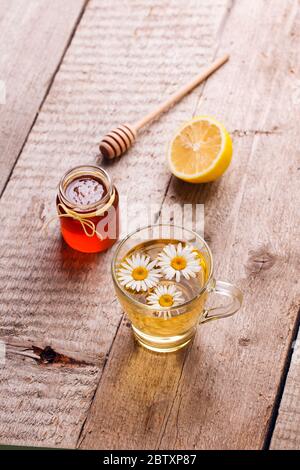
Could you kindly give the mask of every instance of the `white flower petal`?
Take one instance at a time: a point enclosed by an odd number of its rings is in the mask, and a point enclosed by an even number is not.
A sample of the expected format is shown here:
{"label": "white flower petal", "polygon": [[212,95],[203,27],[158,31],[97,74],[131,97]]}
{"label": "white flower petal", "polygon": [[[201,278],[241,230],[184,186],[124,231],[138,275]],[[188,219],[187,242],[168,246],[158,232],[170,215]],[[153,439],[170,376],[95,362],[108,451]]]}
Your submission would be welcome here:
{"label": "white flower petal", "polygon": [[147,291],[148,287],[147,289],[147,283],[145,281],[141,281],[141,287],[143,291]]}
{"label": "white flower petal", "polygon": [[165,274],[165,278],[168,280],[170,280],[174,277],[176,272],[174,271],[176,270],[171,269],[167,269],[169,270],[166,270]]}
{"label": "white flower petal", "polygon": [[[151,261],[150,256],[144,254],[136,253],[129,257],[128,257],[122,262],[117,270],[117,278],[121,285],[129,289],[135,290],[139,293],[141,290],[146,291],[150,287],[156,286],[159,280],[162,275],[159,268],[155,268],[156,260]],[[144,280],[135,280],[133,276],[133,270],[138,267],[143,267],[148,271],[147,276]]]}
{"label": "white flower petal", "polygon": [[174,295],[177,295],[178,293],[176,290],[176,289],[175,285],[171,285],[168,287],[169,293],[170,293]]}
{"label": "white flower petal", "polygon": [[150,270],[154,268],[157,262],[156,260],[152,260],[154,261],[150,261],[147,266],[147,269]]}
{"label": "white flower petal", "polygon": [[[183,246],[180,241],[177,246],[170,244],[166,246],[163,250],[158,256],[158,262],[157,264],[165,278],[166,279],[170,280],[175,276],[176,281],[180,283],[180,278],[182,274],[187,280],[191,277],[195,277],[195,273],[199,272],[201,268],[197,259],[197,255],[192,246],[188,245]],[[172,261],[175,256],[179,256],[184,258],[186,262],[186,267],[182,269],[175,270],[172,266]]]}
{"label": "white flower petal", "polygon": [[[166,246],[165,246],[162,253],[161,254],[162,256],[166,256],[167,255],[168,258],[172,256],[171,246],[173,245],[168,245]],[[166,255],[164,255],[165,252]]]}
{"label": "white flower petal", "polygon": [[[147,299],[147,303],[151,305],[151,307],[159,309],[164,311],[168,318],[171,318],[171,313],[167,310],[183,303],[184,301],[181,290],[180,290],[174,285],[158,285],[154,290],[154,292],[148,295]],[[172,306],[168,307],[161,307],[160,300],[161,296],[166,295],[167,293],[173,297],[173,302]],[[161,316],[158,312],[158,316]]]}
{"label": "white flower petal", "polygon": [[174,244],[171,244],[171,249],[170,247],[171,251],[173,257],[177,256],[177,252],[176,248]]}
{"label": "white flower petal", "polygon": [[135,267],[134,266],[133,262],[131,258],[126,258],[124,263],[123,265],[127,267],[129,268],[127,269],[133,268],[131,267]]}
{"label": "white flower petal", "polygon": [[131,269],[120,268],[118,272],[120,273],[129,274],[131,274],[129,273],[133,270]]}
{"label": "white flower petal", "polygon": [[145,255],[141,255],[140,261],[140,265],[144,267],[147,267],[147,257]]}
{"label": "white flower petal", "polygon": [[126,288],[130,288],[135,284],[134,281],[130,280],[125,284]]}
{"label": "white flower petal", "polygon": [[185,279],[189,280],[190,278],[189,272],[187,270],[183,270],[182,272],[181,270],[182,275],[186,278]]}

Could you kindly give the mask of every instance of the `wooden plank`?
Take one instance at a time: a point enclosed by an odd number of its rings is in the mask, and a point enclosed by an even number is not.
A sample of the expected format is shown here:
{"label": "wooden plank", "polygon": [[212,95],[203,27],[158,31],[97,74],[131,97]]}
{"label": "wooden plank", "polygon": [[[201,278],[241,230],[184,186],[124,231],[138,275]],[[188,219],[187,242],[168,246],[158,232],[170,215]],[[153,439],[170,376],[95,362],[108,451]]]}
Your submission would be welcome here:
{"label": "wooden plank", "polygon": [[46,0],[0,0],[0,78],[6,89],[6,100],[0,100],[0,194],[1,194],[8,178],[37,114],[66,47],[86,0],[69,0],[65,1],[55,0],[50,2]]}
{"label": "wooden plank", "polygon": [[191,186],[172,179],[164,204],[198,202],[205,203],[206,233],[215,255],[217,277],[234,281],[246,292],[243,311],[235,317],[203,326],[189,351],[163,357],[148,353],[133,345],[125,322],[119,330],[80,441],[83,448],[241,449],[258,449],[263,447],[296,320],[299,295],[297,284],[290,281],[297,278],[297,265],[295,255],[298,251],[296,204],[297,187],[296,174],[297,162],[299,109],[292,100],[292,91],[297,84],[299,69],[299,10],[297,1],[249,2],[242,0],[234,4],[228,16],[221,39],[222,49],[231,52],[231,63],[207,83],[197,111],[215,115],[225,122],[234,137],[235,157],[229,172],[218,182],[201,186]]}
{"label": "wooden plank", "polygon": [[[226,9],[226,0],[206,1],[192,0],[186,3],[184,16],[181,1],[158,0],[150,4],[143,0],[135,0],[129,3],[117,0],[112,10],[110,0],[94,0],[89,3],[55,80],[2,197],[0,214],[3,222],[3,231],[0,243],[1,309],[2,313],[0,335],[2,339],[20,348],[33,345],[43,347],[48,346],[77,360],[72,369],[72,378],[66,379],[69,373],[63,364],[57,369],[50,363],[40,379],[40,364],[33,366],[16,359],[7,361],[7,378],[16,377],[8,400],[6,381],[0,375],[0,395],[1,399],[0,442],[43,445],[75,446],[79,434],[79,423],[83,424],[83,415],[87,416],[92,396],[101,377],[101,373],[122,317],[122,311],[115,299],[109,271],[111,252],[99,255],[84,255],[67,248],[61,241],[57,224],[48,236],[41,232],[45,220],[55,213],[56,186],[63,172],[70,167],[85,162],[95,162],[97,157],[97,143],[102,134],[117,124],[136,119],[150,109],[162,96],[170,94],[182,83],[199,72],[200,67],[211,61],[216,47],[216,34]],[[114,164],[106,164],[124,200],[128,197],[129,216],[133,226],[138,223],[139,215],[150,202],[161,204],[170,177],[161,154],[175,125],[186,118],[196,106],[198,95],[192,94],[141,136],[139,142],[126,157]],[[26,403],[22,397],[29,377],[32,389],[31,401]],[[58,417],[60,428],[48,419],[49,400],[54,414]],[[74,378],[79,399],[72,407]],[[53,391],[66,381],[64,393],[56,396]],[[99,371],[88,379],[89,371],[94,367]],[[37,394],[41,386],[43,390],[42,400]],[[22,362],[23,374],[16,373]],[[73,419],[64,419],[68,413],[73,415]]]}
{"label": "wooden plank", "polygon": [[299,450],[300,446],[300,411],[299,407],[300,399],[300,334],[298,331],[298,337],[293,346],[293,354],[283,394],[280,405],[279,412],[276,422],[271,442],[270,448],[274,450]]}
{"label": "wooden plank", "polygon": [[74,446],[74,442],[80,430],[86,414],[86,403],[92,399],[93,388],[92,384],[96,381],[99,369],[95,365],[80,364],[72,365],[56,364],[41,365],[25,357],[8,354],[5,366],[0,368],[1,400],[1,433],[0,440],[1,444],[17,443],[21,445],[57,446],[69,447]]}

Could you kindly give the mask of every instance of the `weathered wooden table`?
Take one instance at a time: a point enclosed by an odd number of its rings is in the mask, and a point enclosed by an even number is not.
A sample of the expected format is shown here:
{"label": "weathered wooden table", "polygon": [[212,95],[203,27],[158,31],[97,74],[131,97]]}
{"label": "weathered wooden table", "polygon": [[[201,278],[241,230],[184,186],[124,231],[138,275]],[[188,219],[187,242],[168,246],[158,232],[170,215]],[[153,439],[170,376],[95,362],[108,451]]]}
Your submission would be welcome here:
{"label": "weathered wooden table", "polygon": [[[225,449],[300,448],[300,362],[296,339],[299,295],[299,232],[296,219],[299,206],[300,90],[300,7],[297,0],[234,0],[113,0],[70,0],[0,0],[0,80],[1,298],[0,340],[8,345],[6,360],[0,371],[0,443],[5,444],[90,448],[155,449]],[[149,200],[162,209],[174,203],[205,203],[205,233],[215,255],[217,277],[238,283],[246,295],[243,310],[233,318],[202,327],[191,348],[176,354],[159,355],[145,351],[136,344],[114,295],[109,269],[112,251],[99,255],[83,255],[68,249],[61,239],[57,223],[48,235],[41,232],[44,223],[54,212],[56,188],[62,173],[74,164],[97,162],[97,141],[112,126],[138,118],[223,52],[231,53],[231,62],[141,135],[138,143],[124,158],[108,167],[123,198],[128,197],[132,228],[143,219]],[[234,160],[227,174],[215,184],[192,186],[171,178],[165,163],[165,149],[174,129],[197,113],[214,115],[224,122],[234,138]],[[30,356],[49,345],[59,354],[53,363],[42,364]]]}

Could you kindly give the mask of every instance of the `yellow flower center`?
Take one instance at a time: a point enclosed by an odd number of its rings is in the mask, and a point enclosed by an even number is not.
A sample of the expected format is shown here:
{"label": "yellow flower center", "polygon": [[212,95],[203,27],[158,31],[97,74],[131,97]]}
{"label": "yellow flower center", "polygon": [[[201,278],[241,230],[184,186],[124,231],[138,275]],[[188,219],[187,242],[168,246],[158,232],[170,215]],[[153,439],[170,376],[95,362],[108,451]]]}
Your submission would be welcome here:
{"label": "yellow flower center", "polygon": [[133,277],[135,281],[140,281],[146,279],[148,276],[148,271],[145,267],[141,266],[134,268],[134,270],[132,272],[132,277]]}
{"label": "yellow flower center", "polygon": [[172,296],[169,294],[163,294],[159,299],[159,303],[161,307],[171,307],[173,304],[174,303],[173,296]]}
{"label": "yellow flower center", "polygon": [[181,256],[177,256],[173,258],[171,262],[171,266],[176,270],[182,270],[186,268],[187,263],[185,258]]}

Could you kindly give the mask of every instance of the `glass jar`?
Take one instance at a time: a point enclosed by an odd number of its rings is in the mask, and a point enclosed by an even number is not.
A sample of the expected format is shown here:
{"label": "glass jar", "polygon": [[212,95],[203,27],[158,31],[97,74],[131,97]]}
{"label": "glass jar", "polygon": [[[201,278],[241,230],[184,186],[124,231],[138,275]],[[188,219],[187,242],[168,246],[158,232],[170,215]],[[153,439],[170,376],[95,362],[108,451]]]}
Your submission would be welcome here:
{"label": "glass jar", "polygon": [[119,234],[119,197],[117,189],[112,183],[111,179],[107,172],[99,166],[88,165],[74,167],[66,173],[61,179],[56,202],[58,215],[60,219],[62,236],[67,244],[74,249],[86,253],[94,253],[106,250],[112,246],[118,238]]}

